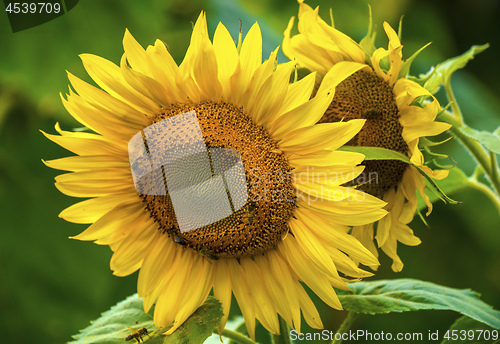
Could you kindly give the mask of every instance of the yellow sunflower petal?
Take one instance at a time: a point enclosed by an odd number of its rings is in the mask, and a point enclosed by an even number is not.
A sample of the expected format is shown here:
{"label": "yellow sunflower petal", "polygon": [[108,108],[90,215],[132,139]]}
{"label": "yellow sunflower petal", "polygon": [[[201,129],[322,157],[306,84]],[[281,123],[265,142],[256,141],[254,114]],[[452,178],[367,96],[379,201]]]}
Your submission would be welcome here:
{"label": "yellow sunflower petal", "polygon": [[[342,309],[342,307],[335,292],[327,278],[322,272],[316,269],[311,269],[310,263],[306,255],[298,245],[297,240],[289,235],[286,240],[282,242],[284,244],[277,246],[280,253],[285,256],[291,267],[300,279],[305,283],[327,304],[331,307],[338,309]],[[342,283],[339,279],[337,285]]]}
{"label": "yellow sunflower petal", "polygon": [[230,98],[231,90],[230,79],[236,69],[239,59],[237,49],[231,36],[225,26],[221,23],[219,23],[215,32],[213,40],[213,44],[218,67],[218,78],[220,81],[225,96]]}
{"label": "yellow sunflower petal", "polygon": [[[145,49],[126,31],[123,42],[125,51],[119,67],[113,63],[91,55],[82,55],[85,68],[99,87],[94,87],[69,74],[72,85],[64,104],[71,115],[95,133],[63,131],[56,125],[57,135],[44,135],[79,156],[44,162],[49,166],[73,172],[56,177],[56,187],[64,193],[77,197],[95,197],[65,209],[60,215],[70,221],[91,224],[86,230],[74,238],[109,246],[113,252],[110,265],[115,275],[125,276],[139,269],[138,292],[146,312],[156,303],[154,318],[157,327],[169,327],[167,334],[174,332],[205,300],[211,289],[222,304],[224,315],[218,330],[222,330],[228,318],[233,293],[242,312],[250,337],[255,339],[256,319],[273,334],[280,332],[279,315],[294,329],[301,331],[301,310],[307,323],[314,327],[322,327],[316,307],[300,283],[306,284],[331,307],[341,307],[333,287],[347,289],[347,282],[371,275],[357,267],[353,259],[374,264],[353,238],[349,239],[348,225],[382,217],[384,202],[368,198],[352,202],[348,199],[360,191],[339,186],[346,183],[341,180],[319,180],[316,172],[357,177],[363,170],[361,154],[334,151],[357,134],[364,121],[314,126],[332,99],[335,87],[347,77],[366,66],[356,63],[340,64],[325,76],[315,98],[310,99],[317,77],[316,72],[291,85],[289,80],[296,61],[279,65],[275,62],[278,49],[271,52],[268,60],[262,62],[262,38],[258,24],[252,26],[241,46],[236,47],[224,25],[218,26],[213,43],[209,39],[206,16],[202,11],[195,24],[189,47],[180,66],[175,63],[165,45],[159,41]],[[199,176],[197,170],[184,166],[178,168],[188,179],[201,177],[203,188],[221,176],[233,214],[185,232],[183,215],[179,213],[178,191],[190,188],[177,188],[171,176],[177,160],[162,167],[163,182],[168,186],[168,195],[151,190],[139,192],[132,174],[142,161],[129,161],[129,140],[144,131],[144,147],[155,168],[156,142],[166,136],[159,121],[179,130],[176,150],[190,144],[191,139],[210,147],[208,159],[213,176]],[[236,165],[219,173],[217,146],[237,152],[246,173],[262,166],[264,171],[258,177],[245,173],[251,183],[275,169],[285,174],[296,169],[306,180],[289,179],[286,185],[274,185],[292,194],[296,191],[306,198],[322,187],[331,191],[340,191],[339,196],[307,208],[311,214],[317,214],[317,221],[311,226],[303,213],[294,220],[295,204],[301,212],[309,206],[305,200],[294,198],[276,208],[250,199],[237,200],[239,189],[233,192],[233,173]],[[196,111],[197,128],[176,125],[177,114],[191,114]],[[320,57],[331,61],[350,54],[348,44],[336,48]],[[412,240],[411,233],[402,227],[398,235],[405,243]],[[311,31],[327,35],[331,30],[322,22]]]}
{"label": "yellow sunflower petal", "polygon": [[315,124],[314,126],[304,127],[291,131],[284,135],[280,144],[280,149],[291,154],[304,155],[316,152],[325,148],[335,150],[347,142],[355,136],[364,125],[365,120],[352,120],[348,122],[330,123]]}
{"label": "yellow sunflower petal", "polygon": [[232,293],[231,290],[233,289],[232,285],[228,266],[225,260],[221,260],[214,266],[215,272],[214,278],[216,282],[214,284],[213,289],[214,297],[220,301],[222,305],[223,312],[223,316],[218,326],[218,332],[221,333],[224,329],[228,319],[230,310]]}
{"label": "yellow sunflower petal", "polygon": [[307,293],[299,282],[295,281],[294,285],[300,304],[300,306],[303,311],[303,315],[305,320],[307,324],[313,328],[319,329],[324,328],[319,314],[314,304],[309,297]]}
{"label": "yellow sunflower petal", "polygon": [[[279,333],[279,323],[276,309],[274,303],[270,297],[267,288],[252,288],[252,294],[257,317],[263,326],[269,331],[276,334]],[[244,270],[248,279],[257,285],[268,286],[258,265],[251,259],[241,259],[240,263]]]}
{"label": "yellow sunflower petal", "polygon": [[85,224],[94,222],[119,204],[126,202],[132,202],[137,199],[137,196],[129,193],[118,193],[100,197],[89,199],[75,204],[67,208],[60,213],[59,216],[69,222]]}
{"label": "yellow sunflower petal", "polygon": [[256,314],[255,305],[250,288],[249,281],[243,268],[240,263],[234,260],[228,260],[227,263],[232,277],[233,293],[240,307],[250,338],[255,341],[255,312]]}

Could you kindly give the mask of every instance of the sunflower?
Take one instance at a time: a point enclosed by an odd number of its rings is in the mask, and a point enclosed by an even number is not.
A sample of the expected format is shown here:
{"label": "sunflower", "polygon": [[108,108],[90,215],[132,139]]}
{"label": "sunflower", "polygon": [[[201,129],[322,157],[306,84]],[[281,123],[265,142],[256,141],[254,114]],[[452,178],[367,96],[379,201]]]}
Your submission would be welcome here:
{"label": "sunflower", "polygon": [[346,288],[346,283],[372,274],[358,268],[353,259],[368,265],[377,264],[377,259],[356,239],[348,233],[348,226],[370,224],[386,215],[385,203],[372,196],[340,184],[357,176],[363,171],[361,154],[335,151],[360,130],[365,121],[360,119],[339,123],[316,124],[332,101],[335,85],[364,66],[359,64],[340,65],[324,76],[330,82],[318,89],[316,98],[310,99],[315,83],[314,74],[293,84],[288,83],[296,63],[276,64],[277,49],[262,63],[262,37],[258,24],[254,24],[241,44],[236,45],[225,27],[219,23],[212,41],[208,37],[206,18],[202,11],[194,27],[189,47],[182,63],[177,66],[161,40],[144,50],[127,30],[123,42],[125,52],[118,66],[100,57],[86,54],[81,56],[85,69],[100,88],[94,87],[69,74],[72,87],[63,102],[68,112],[92,132],[68,132],[56,125],[57,135],[44,134],[48,138],[77,155],[44,162],[50,167],[71,172],[56,177],[56,187],[67,196],[90,198],[61,211],[60,217],[71,222],[92,225],[74,238],[109,246],[113,252],[110,265],[115,275],[124,276],[139,270],[138,291],[146,312],[155,304],[154,320],[157,327],[171,327],[166,333],[171,334],[203,303],[211,291],[221,303],[225,315],[219,327],[221,332],[228,318],[232,293],[239,304],[250,336],[254,337],[256,318],[270,332],[279,333],[279,314],[293,328],[300,330],[301,312],[308,324],[316,328],[323,327],[318,313],[304,287],[304,283],[332,308],[342,308],[333,287]]}
{"label": "sunflower", "polygon": [[[418,147],[420,137],[439,135],[450,128],[449,124],[434,121],[441,107],[430,92],[415,82],[407,78],[408,69],[416,54],[406,61],[402,60],[402,47],[398,35],[386,21],[383,26],[389,40],[388,48],[375,48],[371,20],[367,36],[358,44],[354,40],[323,21],[318,14],[319,8],[314,9],[299,0],[298,35],[290,36],[296,18],[292,17],[284,33],[283,51],[287,57],[298,62],[301,66],[318,73],[318,79],[322,86],[329,81],[322,77],[340,64],[365,64],[365,68],[354,73],[339,84],[336,88],[333,100],[320,121],[326,123],[357,119],[366,119],[365,125],[348,145],[378,147],[396,151],[407,155],[413,164],[419,167],[434,179],[443,179],[448,175],[448,171],[433,171],[425,165],[424,158]],[[403,264],[397,253],[397,242],[413,246],[421,243],[408,225],[412,220],[417,207],[417,191],[428,206],[427,216],[432,212],[432,205],[425,191],[425,179],[414,166],[396,160],[376,160],[363,162],[365,169],[360,177],[347,184],[356,185],[360,189],[387,202],[386,209],[390,214],[376,223],[353,227],[352,232],[374,255],[378,256],[377,249],[374,243],[374,229],[376,243],[393,261],[392,269],[397,272],[403,268]]]}

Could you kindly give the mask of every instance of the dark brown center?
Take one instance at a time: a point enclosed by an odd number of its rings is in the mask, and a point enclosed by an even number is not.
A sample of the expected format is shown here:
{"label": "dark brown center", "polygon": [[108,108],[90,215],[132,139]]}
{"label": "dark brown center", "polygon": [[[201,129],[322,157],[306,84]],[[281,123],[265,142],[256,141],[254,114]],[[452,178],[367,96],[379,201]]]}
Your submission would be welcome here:
{"label": "dark brown center", "polygon": [[247,185],[239,190],[248,194],[248,199],[243,207],[234,210],[232,214],[218,221],[196,229],[184,232],[180,230],[170,195],[141,195],[142,201],[162,232],[168,235],[178,244],[196,251],[212,259],[231,257],[253,256],[274,248],[288,231],[288,222],[295,206],[295,190],[289,177],[291,169],[287,159],[278,148],[276,141],[272,139],[263,127],[256,125],[242,109],[223,102],[206,101],[198,104],[187,103],[174,105],[152,118],[151,124],[194,110],[207,148],[231,148],[240,153]]}
{"label": "dark brown center", "polygon": [[[355,146],[380,147],[400,152],[406,155],[408,147],[402,136],[403,128],[399,121],[399,112],[392,87],[373,72],[358,71],[342,82],[336,87],[334,99],[325,113],[320,122],[337,122],[342,120],[361,119],[367,119],[362,129],[347,145]],[[359,185],[359,189],[381,198],[387,190],[397,185],[402,179],[407,164],[394,160],[372,160],[363,162],[366,167],[362,174],[348,185]]]}

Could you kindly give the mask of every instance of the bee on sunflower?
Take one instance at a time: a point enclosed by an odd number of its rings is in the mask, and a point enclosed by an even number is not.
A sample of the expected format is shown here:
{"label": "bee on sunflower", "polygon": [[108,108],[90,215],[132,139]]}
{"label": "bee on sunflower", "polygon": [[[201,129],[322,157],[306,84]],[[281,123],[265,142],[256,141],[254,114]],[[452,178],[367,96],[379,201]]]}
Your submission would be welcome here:
{"label": "bee on sunflower", "polygon": [[437,180],[445,179],[449,172],[445,170],[432,171],[426,164],[419,148],[419,138],[437,135],[449,129],[452,125],[435,121],[441,107],[431,92],[407,77],[411,63],[418,52],[404,62],[402,56],[402,46],[398,35],[386,21],[383,26],[389,41],[388,48],[375,48],[373,28],[371,18],[367,36],[359,43],[327,23],[319,15],[319,8],[312,9],[303,0],[299,0],[298,25],[299,34],[291,35],[295,17],[291,18],[285,31],[282,49],[286,56],[309,70],[317,73],[319,82],[322,86],[329,81],[321,77],[340,64],[365,64],[364,68],[349,76],[336,87],[335,96],[319,123],[335,123],[356,119],[366,119],[363,129],[347,144],[354,146],[381,147],[407,155],[413,165],[398,160],[372,160],[363,162],[365,169],[361,178],[348,183],[387,202],[388,215],[377,222],[353,227],[352,232],[374,255],[378,256],[377,246],[393,260],[392,269],[399,272],[404,266],[397,252],[397,242],[413,246],[421,243],[408,225],[412,220],[417,208],[417,191],[428,206],[427,216],[432,212],[432,205],[426,192],[425,179],[415,166],[424,171],[428,176]]}
{"label": "bee on sunflower", "polygon": [[233,293],[240,307],[250,336],[254,338],[256,318],[270,333],[280,333],[278,314],[295,330],[300,331],[301,313],[308,324],[315,328],[322,328],[320,317],[303,284],[307,286],[332,308],[342,308],[333,287],[347,289],[347,282],[372,275],[358,267],[354,260],[368,266],[379,264],[375,256],[348,232],[350,226],[364,226],[386,216],[385,203],[372,195],[344,186],[342,178],[316,178],[316,171],[327,171],[354,179],[363,171],[363,154],[336,150],[355,137],[367,120],[363,119],[317,124],[332,102],[336,86],[365,67],[362,63],[347,62],[339,64],[323,75],[324,83],[311,98],[315,83],[315,73],[293,84],[288,83],[296,63],[276,64],[277,49],[262,63],[262,36],[258,25],[254,24],[242,42],[236,45],[224,25],[219,23],[212,42],[208,35],[206,18],[203,11],[194,26],[190,44],[182,63],[178,66],[161,40],[145,49],[126,31],[123,42],[125,52],[119,66],[98,56],[86,54],[81,56],[85,69],[99,87],[92,86],[69,73],[72,88],[63,103],[70,114],[92,132],[69,132],[55,125],[59,135],[44,134],[47,138],[77,155],[44,162],[50,167],[70,172],[56,177],[56,187],[67,196],[89,198],[63,210],[59,216],[71,222],[91,225],[75,238],[109,246],[113,252],[110,265],[115,275],[124,276],[139,270],[138,291],[146,312],[155,304],[154,319],[156,327],[170,327],[166,334],[173,333],[206,299],[210,292],[221,302],[224,313],[219,329],[220,333],[227,322]]}

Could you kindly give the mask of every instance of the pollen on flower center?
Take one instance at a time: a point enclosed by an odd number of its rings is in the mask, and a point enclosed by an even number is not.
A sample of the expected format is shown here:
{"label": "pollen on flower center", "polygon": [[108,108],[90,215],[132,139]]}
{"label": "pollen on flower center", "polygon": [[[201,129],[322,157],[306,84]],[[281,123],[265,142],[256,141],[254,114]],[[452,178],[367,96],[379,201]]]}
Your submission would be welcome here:
{"label": "pollen on flower center", "polygon": [[[141,193],[141,198],[147,209],[164,234],[168,235],[178,244],[194,250],[212,259],[249,256],[263,253],[275,247],[288,231],[288,223],[295,207],[295,192],[290,176],[291,169],[287,159],[277,147],[277,142],[273,140],[263,127],[255,125],[248,115],[239,108],[224,102],[205,101],[197,104],[191,103],[173,105],[151,119],[151,126],[181,114],[189,113],[196,114],[197,128],[201,129],[202,143],[208,153],[209,163],[209,177],[203,176],[203,172],[196,167],[196,160],[200,160],[200,154],[184,155],[175,173],[180,176],[189,175],[198,180],[195,186],[202,193],[205,186],[223,170],[225,177],[220,178],[224,197],[228,199],[230,214],[212,223],[185,231],[182,224],[186,220],[179,218],[179,207],[193,207],[191,214],[204,211],[196,209],[197,204],[186,202],[180,205],[175,202],[175,191],[170,187],[163,195]],[[229,171],[225,165],[235,165],[235,161],[242,165],[243,185],[228,185],[235,179],[233,170]],[[233,158],[223,158],[221,163],[217,163],[215,155],[225,151],[234,152]],[[219,204],[211,204],[213,210],[217,213]],[[165,171],[162,166],[162,173],[165,180]],[[189,125],[184,130],[189,131]],[[238,199],[243,201],[238,205]]]}
{"label": "pollen on flower center", "polygon": [[[399,121],[399,111],[395,101],[392,87],[374,73],[363,71],[358,71],[339,84],[336,88],[334,99],[320,122],[335,122],[343,120],[360,119],[367,119],[362,129],[348,144],[356,146],[381,147],[406,154],[409,148],[402,136],[403,128]],[[361,179],[365,182],[358,187],[362,190],[380,198],[389,189],[397,185],[402,179],[407,164],[394,160],[371,160],[362,163],[366,166]],[[354,180],[351,185],[357,185]]]}

